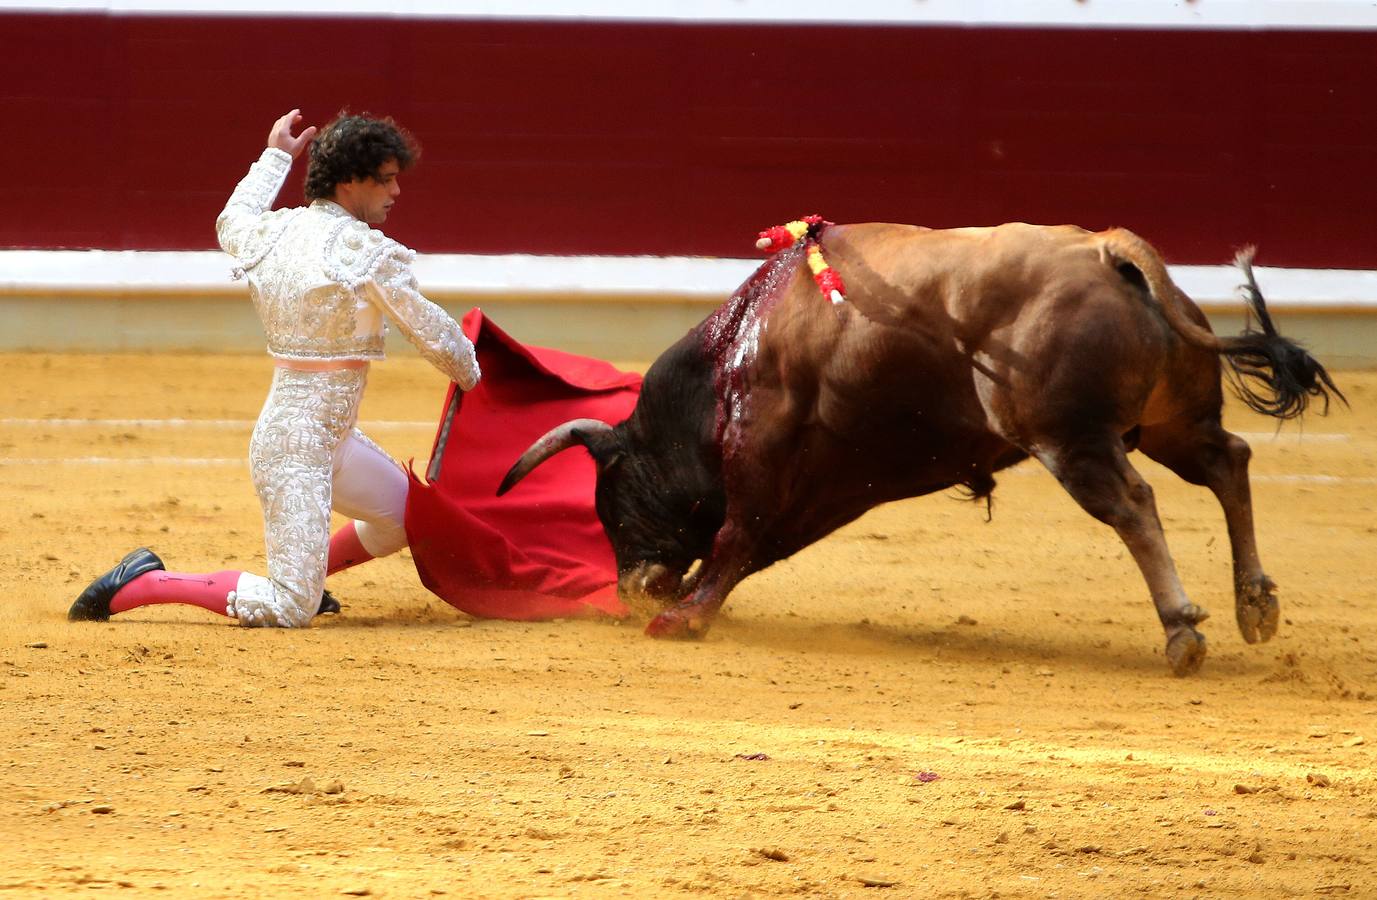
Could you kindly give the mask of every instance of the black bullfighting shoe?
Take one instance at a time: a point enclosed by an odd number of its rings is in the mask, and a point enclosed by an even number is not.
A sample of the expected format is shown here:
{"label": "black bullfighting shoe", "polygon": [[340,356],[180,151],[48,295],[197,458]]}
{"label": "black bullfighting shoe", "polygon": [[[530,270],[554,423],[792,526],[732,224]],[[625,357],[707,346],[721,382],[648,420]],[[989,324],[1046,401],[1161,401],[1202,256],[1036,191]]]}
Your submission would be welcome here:
{"label": "black bullfighting shoe", "polygon": [[329,590],[323,590],[320,606],[316,615],[327,614],[337,614],[341,612],[341,607],[338,601]]}
{"label": "black bullfighting shoe", "polygon": [[140,548],[125,556],[117,566],[94,581],[85,589],[69,609],[68,619],[72,621],[107,621],[111,616],[110,608],[112,600],[119,590],[136,578],[151,571],[164,570],[165,566],[160,558],[147,548]]}

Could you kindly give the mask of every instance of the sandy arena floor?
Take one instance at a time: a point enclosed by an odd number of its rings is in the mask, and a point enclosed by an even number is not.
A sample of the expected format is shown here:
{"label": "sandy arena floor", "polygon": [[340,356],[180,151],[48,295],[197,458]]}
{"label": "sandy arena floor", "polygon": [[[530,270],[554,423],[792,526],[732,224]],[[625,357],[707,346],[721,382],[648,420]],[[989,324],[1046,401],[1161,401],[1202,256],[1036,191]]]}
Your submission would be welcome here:
{"label": "sandy arena floor", "polygon": [[[654,643],[630,623],[471,621],[423,590],[405,553],[331,579],[345,611],[307,631],[245,630],[194,609],[139,610],[105,625],[64,621],[74,594],[131,548],[148,543],[177,569],[262,568],[259,514],[242,457],[270,372],[263,358],[6,355],[0,410],[0,582],[7,611],[0,626],[0,897],[105,891],[123,896],[630,897],[687,895],[868,897],[1377,896],[1377,373],[1337,373],[1354,407],[1272,435],[1273,422],[1231,409],[1230,424],[1254,444],[1254,490],[1264,564],[1281,587],[1284,625],[1270,645],[1245,646],[1233,623],[1228,544],[1214,498],[1135,455],[1155,488],[1176,560],[1193,598],[1212,611],[1209,660],[1196,678],[1171,678],[1145,585],[1115,535],[1077,509],[1044,472],[1028,462],[1001,477],[994,513],[943,495],[888,506],[741,587],[704,643]],[[413,355],[375,367],[363,424],[393,454],[425,460],[445,386]]]}

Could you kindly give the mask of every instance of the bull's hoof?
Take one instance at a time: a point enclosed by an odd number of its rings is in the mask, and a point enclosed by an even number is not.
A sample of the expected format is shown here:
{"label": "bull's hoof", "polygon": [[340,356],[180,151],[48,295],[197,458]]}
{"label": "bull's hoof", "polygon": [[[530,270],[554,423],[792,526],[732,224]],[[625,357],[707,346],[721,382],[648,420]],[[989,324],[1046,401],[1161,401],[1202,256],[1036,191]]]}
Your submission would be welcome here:
{"label": "bull's hoof", "polygon": [[688,640],[702,638],[708,630],[708,622],[699,611],[680,609],[672,609],[661,613],[651,620],[645,629],[645,633],[653,638]]}
{"label": "bull's hoof", "polygon": [[1279,602],[1275,594],[1276,584],[1264,575],[1260,580],[1239,586],[1236,592],[1236,616],[1239,629],[1245,641],[1251,644],[1268,641],[1276,634],[1279,621]]}
{"label": "bull's hoof", "polygon": [[1203,635],[1191,628],[1183,628],[1168,639],[1166,650],[1167,661],[1174,675],[1179,677],[1194,674],[1201,667],[1206,655],[1206,641]]}

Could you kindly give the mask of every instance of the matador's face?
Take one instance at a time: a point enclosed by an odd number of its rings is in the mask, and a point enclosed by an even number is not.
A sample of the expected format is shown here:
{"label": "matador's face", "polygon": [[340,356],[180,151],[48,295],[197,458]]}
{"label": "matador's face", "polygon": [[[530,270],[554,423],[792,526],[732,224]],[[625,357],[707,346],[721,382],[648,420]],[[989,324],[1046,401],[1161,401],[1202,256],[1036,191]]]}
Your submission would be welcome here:
{"label": "matador's face", "polygon": [[360,220],[371,225],[378,225],[383,223],[400,193],[399,180],[400,166],[394,158],[382,164],[374,176],[354,179],[336,185],[335,201]]}

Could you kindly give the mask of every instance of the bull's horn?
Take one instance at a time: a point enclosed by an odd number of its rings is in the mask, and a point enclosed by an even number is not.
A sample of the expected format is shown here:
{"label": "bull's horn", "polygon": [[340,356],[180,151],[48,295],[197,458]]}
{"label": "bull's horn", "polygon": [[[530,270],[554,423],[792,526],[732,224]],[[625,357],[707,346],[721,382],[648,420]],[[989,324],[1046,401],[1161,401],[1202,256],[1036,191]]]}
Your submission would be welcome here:
{"label": "bull's horn", "polygon": [[569,421],[552,429],[528,448],[507,473],[497,490],[497,495],[501,496],[513,487],[536,467],[554,455],[577,444],[586,444],[588,436],[612,432],[612,426],[602,421],[589,418],[582,418]]}

